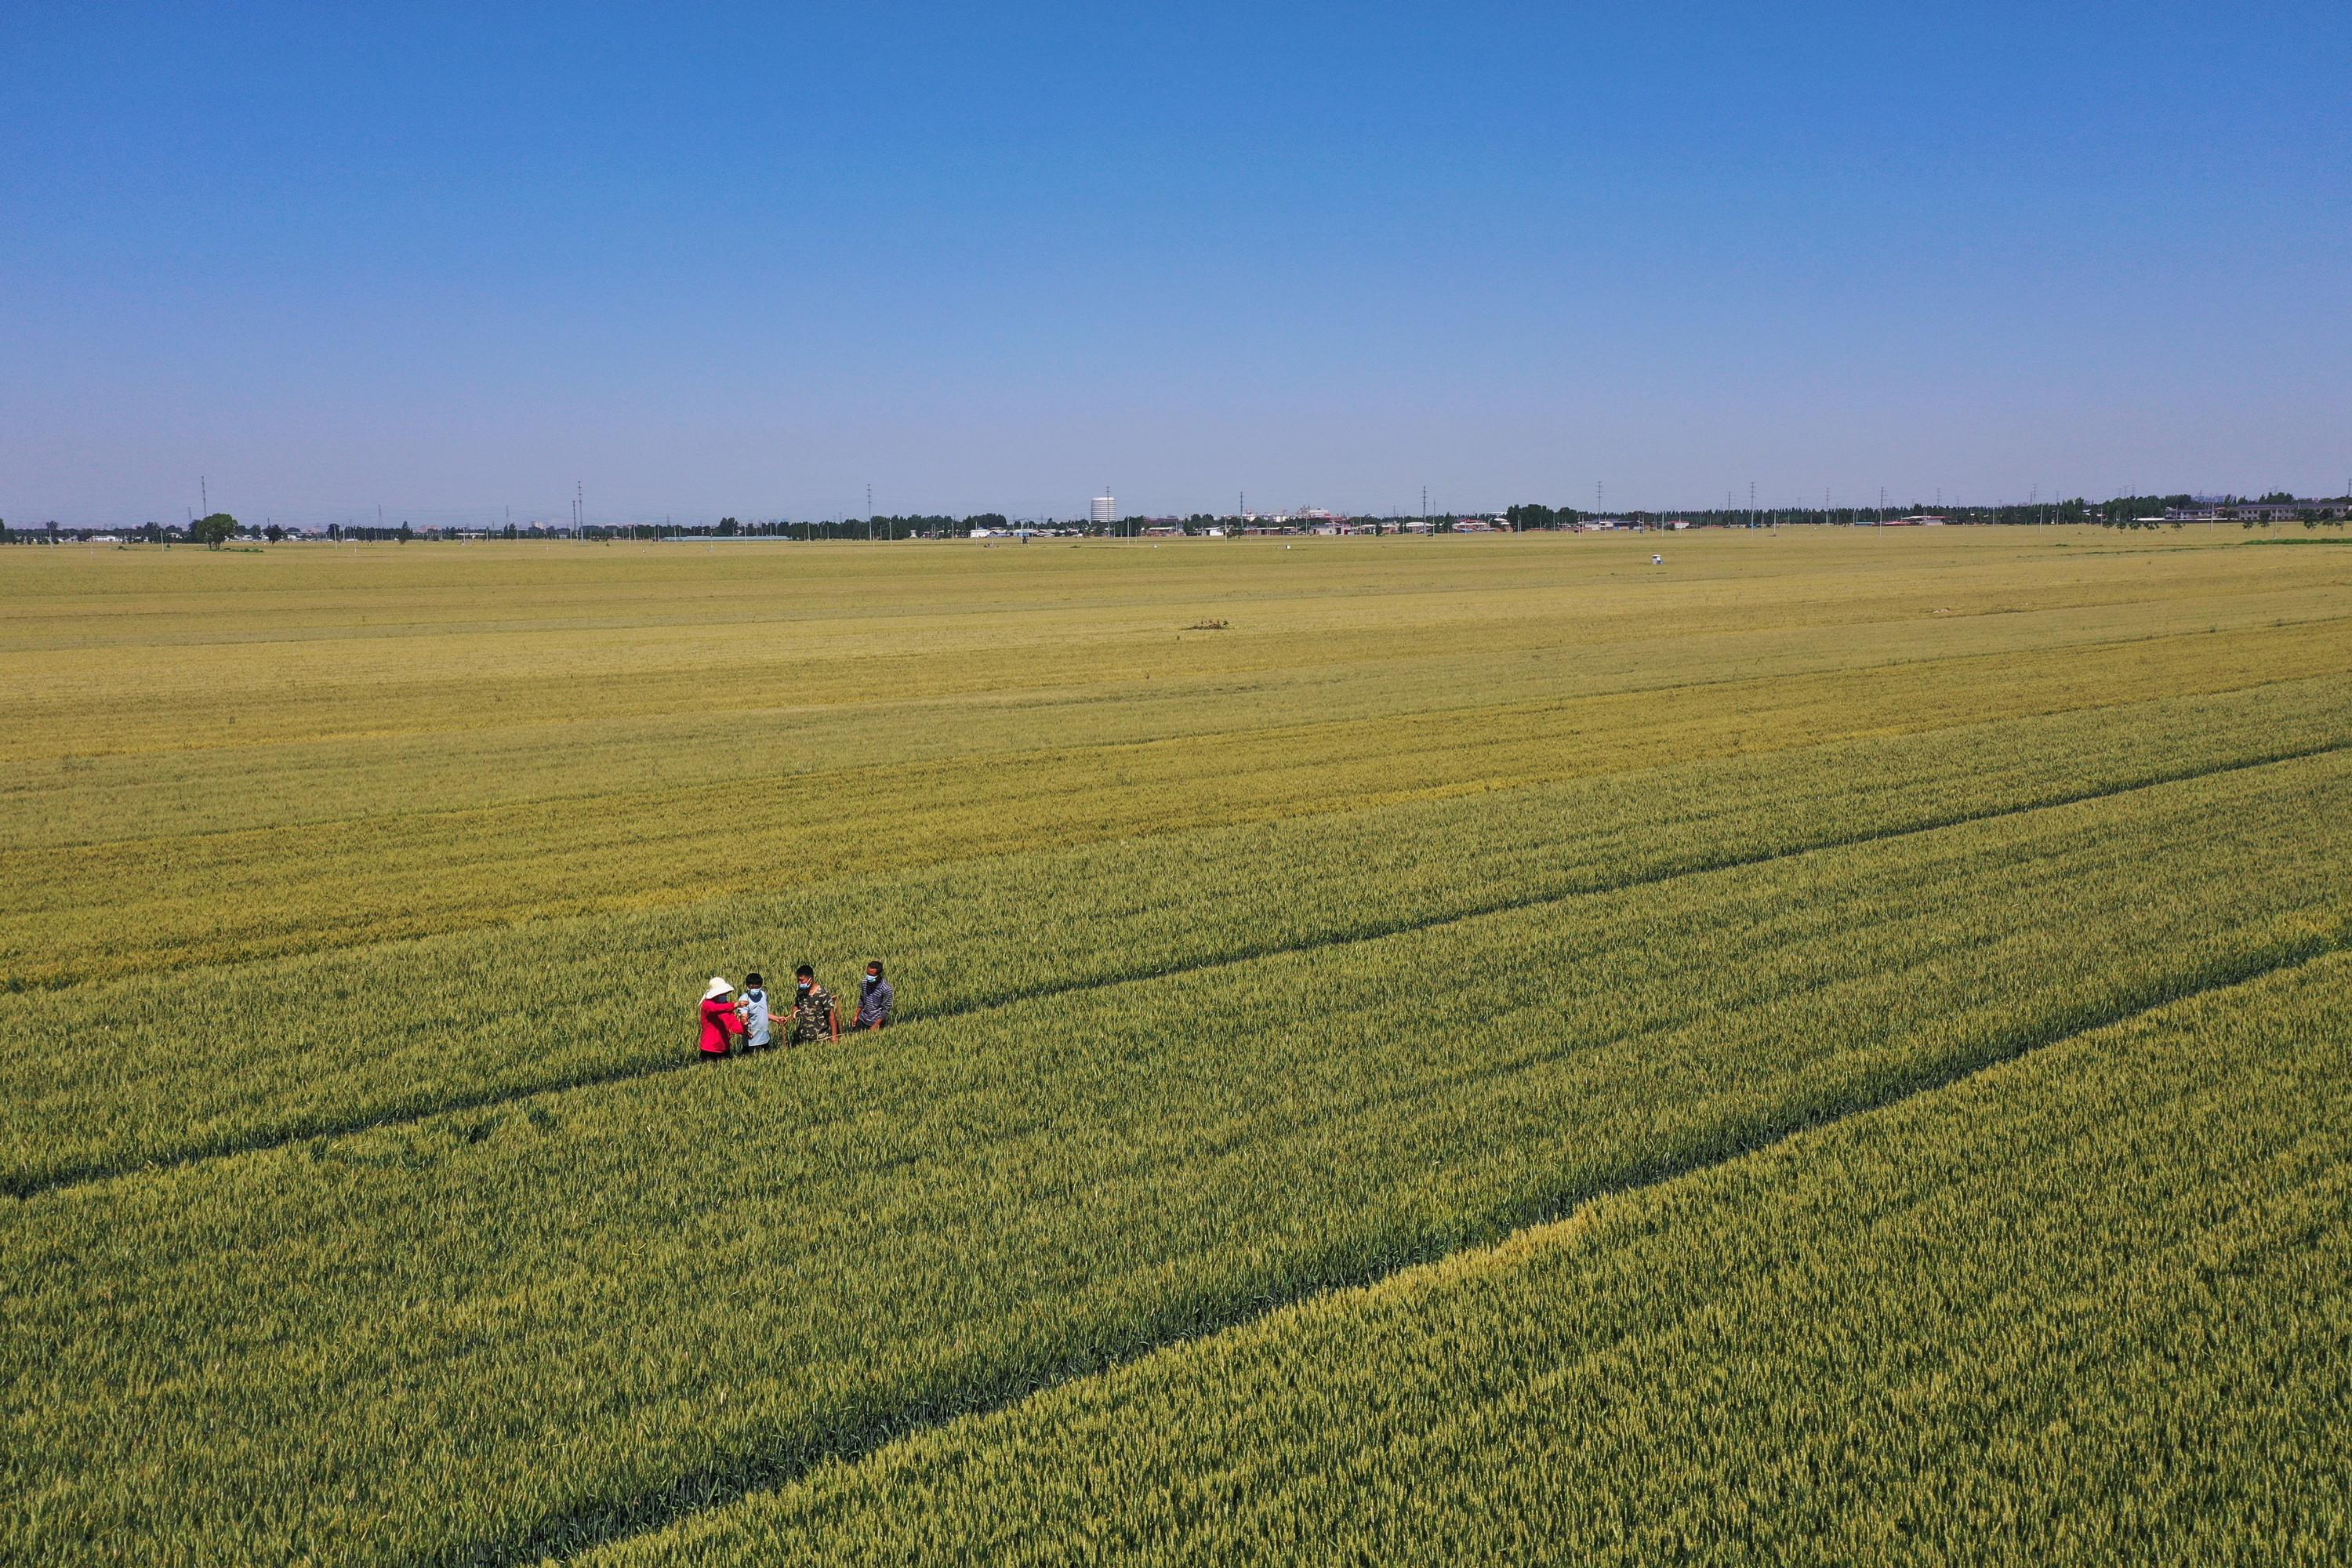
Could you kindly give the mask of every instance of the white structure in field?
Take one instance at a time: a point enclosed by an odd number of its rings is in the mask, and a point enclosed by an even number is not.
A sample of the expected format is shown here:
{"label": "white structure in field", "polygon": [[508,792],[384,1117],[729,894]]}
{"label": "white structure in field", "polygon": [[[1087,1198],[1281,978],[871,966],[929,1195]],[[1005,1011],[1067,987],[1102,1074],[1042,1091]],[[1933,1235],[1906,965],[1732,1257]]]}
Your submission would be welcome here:
{"label": "white structure in field", "polygon": [[1116,523],[1118,520],[1115,498],[1108,493],[1091,499],[1091,521],[1098,525],[1108,525]]}

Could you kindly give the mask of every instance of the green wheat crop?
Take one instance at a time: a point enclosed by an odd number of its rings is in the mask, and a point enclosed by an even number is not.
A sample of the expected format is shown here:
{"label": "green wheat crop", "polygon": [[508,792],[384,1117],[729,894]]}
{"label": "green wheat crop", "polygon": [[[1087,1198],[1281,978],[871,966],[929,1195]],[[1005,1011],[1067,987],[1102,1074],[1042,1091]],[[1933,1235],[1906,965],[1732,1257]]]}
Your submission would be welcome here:
{"label": "green wheat crop", "polygon": [[[1967,1558],[2340,1556],[2343,1379],[2341,1045],[2352,838],[2352,555],[2057,529],[1676,537],[1654,570],[1647,542],[1549,537],[1133,547],[487,546],[0,552],[0,1563],[485,1563],[610,1546],[625,1555],[973,1560]],[[889,959],[902,1009],[891,1032],[711,1067],[693,1062],[690,1006],[708,975],[811,963],[845,993],[867,956]]]}
{"label": "green wheat crop", "polygon": [[[1825,846],[1897,835],[2352,745],[2352,709],[2338,681],[2326,678],[2210,698],[2177,699],[1598,779],[906,870],[634,915],[588,917],[251,963],[178,971],[0,998],[0,1176],[21,1191],[71,1175],[259,1144],[682,1063],[683,999],[708,973],[762,963],[778,975],[804,955],[839,979],[886,946],[919,1017],[1320,944]],[[58,1075],[50,1043],[78,1030],[109,1056],[102,1084]],[[262,1038],[238,1023],[256,1016],[287,1020]]]}
{"label": "green wheat crop", "polygon": [[1563,1222],[1043,1394],[584,1560],[595,1568],[758,1564],[1686,1562],[2340,1563],[2351,1552],[2352,1384],[2352,960],[2338,955],[2097,1032],[1948,1088],[1654,1189],[1598,1202]]}
{"label": "green wheat crop", "polygon": [[117,1541],[160,1563],[246,1554],[388,1563],[520,1542],[700,1484],[722,1489],[1297,1297],[1491,1238],[1594,1193],[1665,1176],[2182,994],[2323,952],[2343,940],[2352,827],[2307,805],[2352,779],[2352,754],[2332,753],[1157,979],[1119,983],[908,1026],[874,1046],[633,1081],[24,1199],[0,1226],[0,1270],[14,1280],[9,1445],[46,1522],[26,1549]]}

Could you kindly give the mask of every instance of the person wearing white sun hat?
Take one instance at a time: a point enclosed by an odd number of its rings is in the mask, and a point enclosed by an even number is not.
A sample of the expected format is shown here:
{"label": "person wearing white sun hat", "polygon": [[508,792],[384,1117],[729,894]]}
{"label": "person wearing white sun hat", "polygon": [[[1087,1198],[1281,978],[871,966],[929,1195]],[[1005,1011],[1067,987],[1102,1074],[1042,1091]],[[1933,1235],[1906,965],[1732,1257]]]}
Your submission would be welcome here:
{"label": "person wearing white sun hat", "polygon": [[734,987],[722,976],[712,976],[699,1005],[701,1058],[705,1061],[722,1060],[729,1055],[732,1039],[743,1033],[743,1023],[730,998]]}

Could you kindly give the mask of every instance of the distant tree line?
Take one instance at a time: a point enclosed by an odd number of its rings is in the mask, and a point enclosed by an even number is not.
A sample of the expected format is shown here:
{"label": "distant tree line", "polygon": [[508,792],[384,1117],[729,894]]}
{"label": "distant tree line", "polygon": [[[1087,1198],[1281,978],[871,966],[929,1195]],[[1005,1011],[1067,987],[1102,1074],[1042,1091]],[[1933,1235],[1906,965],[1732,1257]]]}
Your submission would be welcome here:
{"label": "distant tree line", "polygon": [[[578,537],[606,542],[718,537],[874,542],[959,537],[1031,525],[1097,535],[1136,535],[1150,528],[1174,528],[1190,536],[1265,526],[1267,520],[1205,513],[1160,518],[1132,518],[1107,525],[1083,521],[1034,520],[1017,525],[1001,511],[961,516],[915,514],[821,520],[742,521],[730,514],[709,525],[675,523],[444,525],[418,530],[404,521],[395,526],[329,525],[325,531],[331,540],[368,542],[469,539],[539,540]],[[1912,504],[1881,508],[1717,508],[1600,511],[1523,502],[1493,516],[1515,530],[1568,529],[1606,519],[1650,528],[1678,521],[1704,527],[1841,526],[1883,522],[1925,513],[1958,524],[2096,524],[2126,528],[2165,526],[2165,513],[2244,505],[2243,498],[2225,497],[2215,502],[2179,493],[2119,497],[2095,502],[2082,498],[1975,506]],[[239,537],[276,542],[290,535],[282,526],[252,527],[222,511],[185,524],[148,523],[126,529],[12,527],[0,520],[0,544],[84,541],[102,532],[159,543],[195,543],[216,549]],[[1448,514],[1412,520],[1363,517],[1331,519],[1359,530],[1391,531],[1409,521],[1440,532],[1453,531],[1456,519]],[[2297,514],[2305,528],[2345,527],[2344,500],[2322,500]],[[2298,497],[2275,489],[2259,498],[2261,506],[2292,506]],[[2271,527],[2272,519],[2238,519],[2248,529]],[[1293,518],[1293,529],[1315,527],[1308,519]]]}
{"label": "distant tree line", "polygon": [[[2095,502],[2083,498],[1985,505],[1931,505],[1915,501],[1902,508],[1718,508],[1663,510],[1633,510],[1604,513],[1530,504],[1509,507],[1503,515],[1513,527],[1524,529],[1568,528],[1605,518],[1653,527],[1673,521],[1716,527],[1857,525],[1927,514],[1961,524],[2100,524],[2109,526],[2133,526],[2162,521],[2165,511],[2199,510],[2207,504],[2188,494],[2122,496]],[[2292,504],[2298,498],[2282,490],[2262,497],[2263,503]],[[2304,517],[2308,525],[2343,520],[2323,518],[2316,508]],[[2225,507],[2241,502],[2233,496],[2215,504]]]}

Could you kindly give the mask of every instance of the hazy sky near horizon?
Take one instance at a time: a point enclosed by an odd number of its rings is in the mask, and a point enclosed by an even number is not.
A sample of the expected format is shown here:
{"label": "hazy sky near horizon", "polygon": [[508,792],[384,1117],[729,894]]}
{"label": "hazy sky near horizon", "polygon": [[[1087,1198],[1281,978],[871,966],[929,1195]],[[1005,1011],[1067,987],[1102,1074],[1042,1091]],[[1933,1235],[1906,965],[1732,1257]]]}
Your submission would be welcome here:
{"label": "hazy sky near horizon", "polygon": [[0,511],[10,522],[180,520],[198,494],[249,521],[562,519],[581,481],[591,519],[862,515],[869,482],[877,510],[1074,515],[1107,482],[1131,513],[1318,505],[1369,511],[1548,503],[1672,506],[1741,501],[1963,500],[2173,489],[2338,492],[2352,478],[2352,7],[2345,5],[1296,5],[87,6],[16,0],[0,58]]}

